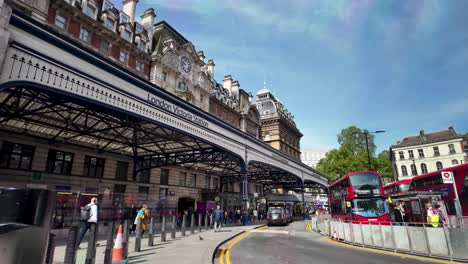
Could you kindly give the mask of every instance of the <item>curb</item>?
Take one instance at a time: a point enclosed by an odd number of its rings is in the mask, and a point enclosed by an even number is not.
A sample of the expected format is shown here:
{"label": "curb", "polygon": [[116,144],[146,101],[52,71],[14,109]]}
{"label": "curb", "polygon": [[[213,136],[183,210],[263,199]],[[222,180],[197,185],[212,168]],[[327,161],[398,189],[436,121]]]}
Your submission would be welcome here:
{"label": "curb", "polygon": [[214,259],[215,261],[216,254],[218,251],[220,246],[231,240],[240,235],[246,232],[247,231],[242,231],[237,234],[233,235],[233,236],[226,239],[217,245],[214,251],[213,250],[212,259],[212,264],[214,264]]}
{"label": "curb", "polygon": [[266,226],[268,225],[265,224],[261,225],[257,227],[253,228],[253,230],[261,228]]}

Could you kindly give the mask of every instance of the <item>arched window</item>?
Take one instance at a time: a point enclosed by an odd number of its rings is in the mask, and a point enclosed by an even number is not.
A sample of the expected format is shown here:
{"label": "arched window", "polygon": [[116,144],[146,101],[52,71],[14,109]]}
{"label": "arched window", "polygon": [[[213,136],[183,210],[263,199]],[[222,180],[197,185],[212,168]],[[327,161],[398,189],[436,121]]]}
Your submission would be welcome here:
{"label": "arched window", "polygon": [[437,170],[439,170],[443,169],[443,167],[442,162],[438,161],[436,164]]}
{"label": "arched window", "polygon": [[411,164],[411,172],[413,176],[417,175],[417,169],[415,164]]}
{"label": "arched window", "polygon": [[181,92],[186,92],[188,91],[188,87],[186,83],[184,82],[179,82],[178,87],[178,91]]}
{"label": "arched window", "polygon": [[270,141],[270,136],[267,132],[267,134],[265,134],[264,139],[264,141]]}
{"label": "arched window", "polygon": [[402,176],[407,176],[408,175],[406,166],[404,165],[402,165],[401,168],[402,172]]}
{"label": "arched window", "polygon": [[424,163],[422,163],[421,166],[421,172],[424,174],[428,172],[427,169],[427,165]]}
{"label": "arched window", "polygon": [[452,165],[458,165],[459,164],[458,161],[459,160],[453,159],[452,161]]}

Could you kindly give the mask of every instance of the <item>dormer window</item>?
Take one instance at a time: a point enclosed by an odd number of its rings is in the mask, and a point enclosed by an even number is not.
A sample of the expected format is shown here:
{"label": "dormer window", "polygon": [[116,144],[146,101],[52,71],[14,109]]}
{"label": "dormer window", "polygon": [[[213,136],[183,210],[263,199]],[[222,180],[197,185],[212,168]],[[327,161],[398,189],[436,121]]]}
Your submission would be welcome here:
{"label": "dormer window", "polygon": [[105,0],[103,4],[103,8],[102,9],[103,11],[112,9],[114,7],[111,1],[107,0]]}
{"label": "dormer window", "polygon": [[128,23],[130,21],[130,17],[124,13],[122,11],[120,14],[120,22],[121,24]]}
{"label": "dormer window", "polygon": [[107,17],[105,21],[105,26],[109,29],[113,31],[115,30],[115,20],[111,18]]}
{"label": "dormer window", "polygon": [[122,37],[128,41],[131,41],[131,33],[132,35],[131,31],[130,31],[127,29],[125,29],[122,33]]}
{"label": "dormer window", "polygon": [[88,3],[84,9],[84,13],[90,17],[94,19],[96,19],[96,14],[97,10],[96,5],[95,7],[92,3]]}

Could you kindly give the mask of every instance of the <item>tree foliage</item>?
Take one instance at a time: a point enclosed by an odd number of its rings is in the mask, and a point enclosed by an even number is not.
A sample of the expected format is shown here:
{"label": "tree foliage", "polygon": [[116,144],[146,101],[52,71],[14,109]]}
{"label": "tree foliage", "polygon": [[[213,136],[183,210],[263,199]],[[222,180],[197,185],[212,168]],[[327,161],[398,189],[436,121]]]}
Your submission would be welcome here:
{"label": "tree foliage", "polygon": [[[337,136],[340,147],[332,150],[327,153],[326,157],[320,160],[317,165],[317,170],[329,176],[330,183],[331,182],[352,171],[365,170],[369,170],[369,165],[366,148],[366,141],[364,133],[369,132],[355,126],[351,126],[342,130],[340,134]],[[368,141],[371,160],[370,169],[377,171],[382,175],[387,182],[393,178],[393,175],[390,158],[390,154],[388,150],[384,150],[375,157],[374,152],[375,154],[376,147],[374,143],[374,137],[372,134],[368,134]]]}

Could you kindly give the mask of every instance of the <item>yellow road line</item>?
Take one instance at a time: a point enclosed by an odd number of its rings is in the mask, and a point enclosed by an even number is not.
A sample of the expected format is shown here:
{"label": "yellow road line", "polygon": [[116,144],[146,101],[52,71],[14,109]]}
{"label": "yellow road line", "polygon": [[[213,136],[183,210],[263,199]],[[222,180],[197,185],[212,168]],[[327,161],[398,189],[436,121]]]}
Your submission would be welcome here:
{"label": "yellow road line", "polygon": [[447,260],[444,260],[431,258],[420,256],[412,255],[401,253],[399,253],[383,250],[369,248],[365,248],[360,246],[356,246],[340,242],[334,241],[331,239],[327,237],[322,237],[322,240],[339,246],[345,247],[371,252],[388,255],[399,257],[414,259],[416,260],[429,262],[436,263],[448,264],[449,263],[462,263],[460,262],[451,262]]}
{"label": "yellow road line", "polygon": [[[250,231],[248,231],[238,236],[228,243],[227,248],[223,248],[220,254],[220,264],[224,264],[224,257],[225,259],[225,263],[227,264],[231,264],[230,259],[230,251],[234,245],[245,238],[251,234],[253,230]],[[254,230],[263,230],[267,228],[267,226],[265,226]]]}

